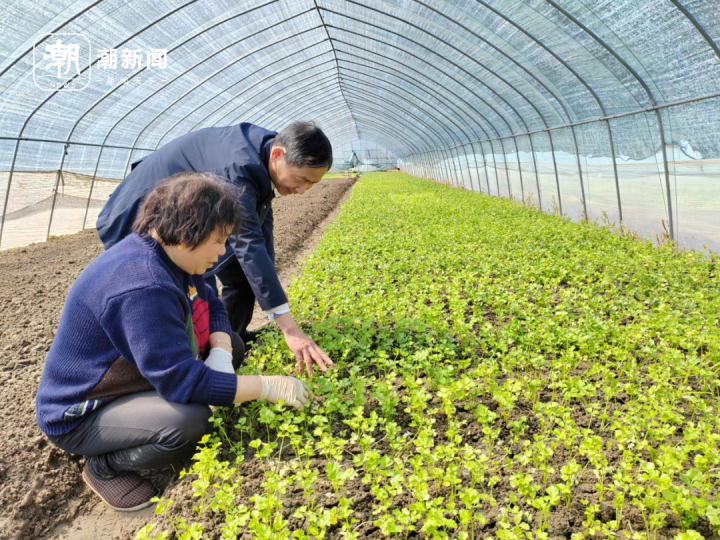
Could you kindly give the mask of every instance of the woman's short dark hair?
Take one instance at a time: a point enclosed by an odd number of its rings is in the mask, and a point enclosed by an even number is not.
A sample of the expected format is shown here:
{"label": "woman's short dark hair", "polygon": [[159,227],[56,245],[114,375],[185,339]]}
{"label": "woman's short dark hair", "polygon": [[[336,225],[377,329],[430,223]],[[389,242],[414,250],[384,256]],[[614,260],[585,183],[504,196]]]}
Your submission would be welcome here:
{"label": "woman's short dark hair", "polygon": [[286,151],[286,163],[295,167],[330,168],[333,162],[332,145],[321,129],[312,122],[295,121],[281,130],[275,138],[274,145],[283,147]]}
{"label": "woman's short dark hair", "polygon": [[235,187],[228,182],[210,173],[180,172],[166,179],[147,195],[141,206],[137,217],[133,225],[133,231],[141,235],[147,235],[153,229],[164,245],[182,245],[192,249],[203,242],[219,227],[232,231],[236,228],[241,211]]}

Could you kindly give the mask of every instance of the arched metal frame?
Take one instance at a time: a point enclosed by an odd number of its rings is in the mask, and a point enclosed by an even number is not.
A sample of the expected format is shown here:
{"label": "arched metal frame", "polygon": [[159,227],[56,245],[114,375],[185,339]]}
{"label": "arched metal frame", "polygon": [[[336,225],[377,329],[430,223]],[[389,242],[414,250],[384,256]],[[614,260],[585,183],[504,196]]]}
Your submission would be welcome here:
{"label": "arched metal frame", "polygon": [[[236,59],[232,62],[221,69],[212,73],[181,95],[175,102],[197,89],[209,80],[222,72],[222,71],[256,53],[298,36],[308,30],[304,30],[293,35],[276,40],[266,45],[261,49],[256,49]],[[285,23],[295,17],[298,17],[312,10],[308,10],[297,14],[293,17],[286,19],[275,25],[268,26],[260,31],[243,37],[231,43],[225,47],[213,53],[213,57],[245,40],[249,39]],[[158,92],[169,86],[200,65],[210,57],[207,57],[191,66],[161,87]],[[102,154],[102,149],[99,154],[92,181],[87,205],[83,225],[85,227],[90,200]],[[137,145],[140,137],[147,127],[152,124],[155,120],[169,109],[175,103],[173,103],[154,116],[138,134],[133,143],[133,148]],[[135,110],[131,109],[118,119],[108,131],[102,143],[106,143],[114,129]],[[128,158],[125,168],[125,175],[129,172],[130,163],[132,158],[132,152],[130,152]],[[80,117],[76,123],[75,127],[99,102],[97,102]],[[151,99],[156,94],[150,94],[138,104],[140,105]],[[186,44],[189,40],[186,40],[173,48],[176,49]],[[48,236],[50,229],[50,224],[48,227]],[[309,29],[312,30],[320,26]]]}
{"label": "arched metal frame", "polygon": [[[289,70],[294,69],[306,62],[313,60],[322,56],[330,54],[330,51],[325,51],[280,70],[274,71],[270,74],[256,82],[253,86],[246,87],[238,93],[233,95],[229,100],[221,104],[190,127],[189,132],[194,131],[214,114],[229,103],[239,99],[244,93],[255,89],[260,83],[264,83],[273,79]],[[216,98],[216,96],[213,96],[188,112],[167,129],[158,139],[154,149],[159,148],[162,143],[171,131],[193,114]],[[319,44],[314,44],[294,52],[293,56],[316,46]],[[260,90],[244,99],[251,100],[264,92],[264,90]],[[323,64],[334,63],[334,60],[329,60],[308,68],[312,69],[318,67]],[[241,83],[236,80],[233,84],[225,88],[222,93]]]}
{"label": "arched metal frame", "polygon": [[[566,61],[531,33],[485,1],[475,1],[521,33],[535,45],[543,49],[589,92],[600,111],[600,117],[580,120],[562,94],[558,94],[539,77],[515,58],[458,20],[453,19],[426,1],[412,0],[412,4],[434,13],[440,19],[447,21],[447,25],[441,26],[446,34],[460,35],[459,29],[502,57],[514,66],[514,75],[525,73],[525,81],[548,105],[562,121],[560,125],[551,125],[534,102],[506,79],[478,60],[460,50],[453,44],[411,22],[393,14],[353,0],[347,2],[381,15],[381,21],[392,19],[394,27],[404,23],[427,36],[429,42],[434,39],[458,53],[470,70],[446,58],[444,63],[462,71],[478,84],[475,88],[452,76],[451,72],[423,58],[411,49],[395,44],[388,45],[432,67],[425,74],[426,83],[420,83],[405,76],[409,72],[419,73],[414,66],[400,58],[384,55],[338,38],[333,39],[330,30],[352,34],[363,39],[363,34],[327,23],[324,12],[347,18],[386,34],[410,39],[393,30],[320,5],[319,0],[313,0],[308,9],[292,16],[297,17],[315,11],[320,19],[320,24],[304,31],[323,29],[331,49],[302,60],[293,66],[300,65],[332,53],[332,60],[318,64],[311,69],[326,64],[334,64],[335,84],[322,88],[332,95],[340,95],[341,103],[329,109],[312,108],[326,115],[328,128],[347,133],[348,118],[358,139],[364,125],[371,126],[388,148],[403,148],[410,153],[404,156],[417,161],[424,174],[429,174],[441,166],[445,168],[445,177],[457,185],[466,185],[463,170],[468,169],[470,188],[474,189],[467,152],[470,147],[479,183],[480,175],[475,144],[480,146],[488,193],[490,193],[490,178],[483,144],[488,142],[494,165],[497,194],[501,193],[494,144],[499,144],[504,164],[508,194],[512,197],[507,150],[503,139],[511,139],[517,158],[521,195],[525,199],[525,185],[517,137],[527,137],[533,162],[539,203],[542,208],[538,167],[532,134],[547,133],[556,183],[558,202],[562,213],[562,201],[559,176],[553,141],[553,131],[569,129],[575,156],[585,216],[589,217],[576,131],[577,126],[601,122],[605,126],[611,155],[619,216],[623,221],[623,212],[612,128],[609,120],[650,112],[655,115],[660,142],[665,183],[663,196],[666,200],[670,238],[677,237],[664,124],[659,110],[693,102],[720,97],[718,92],[660,104],[658,97],[645,80],[620,53],[603,40],[599,34],[553,0],[543,0],[568,21],[567,27],[577,28],[614,58],[646,94],[650,107],[638,105],[638,109],[617,114],[608,114],[605,105],[590,84]],[[124,114],[106,133],[102,144],[73,140],[74,132],[84,118],[98,105],[119,89],[119,85],[107,93],[84,112],[75,123],[64,141],[23,136],[30,121],[59,91],[54,92],[38,105],[26,118],[17,137],[1,136],[0,140],[15,142],[0,224],[0,243],[2,238],[11,187],[21,141],[45,142],[62,144],[63,149],[52,198],[52,206],[54,210],[60,176],[69,147],[75,145],[100,148],[94,175],[96,177],[104,148],[129,149],[128,164],[134,151],[149,152],[152,148],[138,147],[139,141],[152,124],[205,82],[220,72],[215,72],[178,97],[142,127],[131,146],[107,144],[114,130],[131,112]],[[492,74],[494,84],[509,88],[533,110],[543,125],[542,129],[530,129],[524,116],[499,94],[497,90],[479,79],[472,71],[474,65]],[[425,128],[421,147],[409,143],[407,133],[392,127],[382,126],[381,116],[387,118],[395,117],[399,120],[411,119]],[[719,59],[720,48],[688,9],[677,0],[669,0],[695,28]],[[147,25],[119,43],[118,47],[130,41],[154,25],[198,1],[193,0],[175,8]],[[277,3],[282,0],[271,0],[216,23],[187,39],[175,48],[232,19]],[[155,148],[178,126],[217,97],[219,93],[194,108],[170,126],[157,141]],[[436,71],[448,77],[472,97],[473,103],[442,84],[430,74]],[[431,123],[421,121],[417,114],[408,115],[409,110],[401,106],[403,102],[413,107],[420,102]],[[367,77],[367,73],[347,67],[354,64],[388,76],[373,79],[373,84],[355,76]],[[59,31],[100,4],[100,0],[83,9],[55,29]],[[369,85],[400,101],[386,100],[381,104],[377,96],[360,88]],[[290,92],[282,111],[296,110],[302,98]],[[0,77],[8,72],[29,54],[29,50],[14,60],[0,73]],[[201,125],[228,104],[223,103],[194,125],[193,129]],[[412,100],[389,88],[407,91],[407,84],[416,89]],[[285,69],[272,72],[260,81],[268,82],[271,89],[275,77]],[[209,56],[183,72],[164,87],[170,85],[209,58]],[[481,110],[491,111],[502,123],[496,125]],[[477,92],[481,88],[489,92],[497,106]],[[291,17],[258,31],[254,36],[288,21]],[[297,54],[323,44],[324,40],[292,53]],[[262,90],[252,95],[262,103],[265,95]],[[299,33],[265,45],[269,46],[296,37]],[[431,48],[415,42],[427,51],[429,58],[435,52]],[[362,122],[358,122],[354,111],[363,111]],[[273,121],[283,122],[282,115],[272,114]],[[336,44],[350,47],[353,52],[337,48]],[[362,56],[358,52],[373,54],[372,60]],[[47,228],[50,235],[52,223],[52,210]],[[138,106],[154,97],[149,95],[139,102]],[[462,167],[461,152],[465,157],[466,168]],[[396,110],[403,111],[403,116],[393,115]],[[523,125],[520,130],[514,128],[518,121]],[[92,193],[92,184],[87,206],[89,207]],[[233,114],[231,109],[221,120]],[[139,69],[132,77],[137,76],[144,69]],[[429,101],[421,96],[429,96],[434,101]],[[242,96],[248,88],[236,95]],[[224,49],[242,41],[238,40]],[[344,55],[355,59],[348,61]],[[314,104],[326,103],[325,99]],[[396,11],[404,12],[402,6]],[[229,88],[238,84],[236,80]],[[436,101],[442,108],[435,107]]]}
{"label": "arched metal frame", "polygon": [[[479,117],[485,120],[490,128],[494,131],[496,136],[500,136],[492,123],[473,105],[455,93],[451,91],[453,95],[462,102]],[[387,59],[398,63],[406,69],[413,72],[417,73],[419,77],[416,81],[416,83],[423,79],[423,74],[409,65],[394,58],[375,52],[373,56]],[[479,97],[478,98],[482,103],[486,104],[490,109],[494,109],[487,101]],[[509,130],[510,129],[509,125],[502,116],[499,116],[505,123]],[[479,126],[487,138],[488,134],[482,126]],[[471,91],[467,86],[462,83],[458,83],[465,89]],[[477,134],[474,129],[470,126],[476,139],[477,138]],[[341,40],[336,40],[340,43],[346,43]],[[355,57],[360,57],[357,55],[351,55]],[[438,71],[442,71],[439,68]],[[395,72],[398,70],[392,70]]]}
{"label": "arched metal frame", "polygon": [[[642,87],[650,101],[652,107],[657,107],[657,102],[652,92],[646,83],[632,67],[614,50],[603,40],[596,34],[567,11],[559,6],[552,0],[545,0],[552,6],[579,27],[590,36],[616,59],[620,62],[623,66],[635,79]],[[658,125],[666,183],[669,226],[670,239],[674,239],[676,235],[675,232],[670,187],[669,170],[663,124],[659,111],[655,109],[655,113]],[[574,126],[570,126],[573,131],[573,136],[575,136]]]}
{"label": "arched metal frame", "polygon": [[[342,83],[341,72],[337,57],[337,53],[333,41],[330,36],[328,29],[321,11],[317,4],[317,0],[313,0],[316,11],[321,20],[323,29],[332,48],[337,72],[337,79],[340,90],[351,117],[352,119],[352,110],[349,106],[342,90]],[[359,136],[359,131],[356,122],[353,117],[354,130]]]}
{"label": "arched metal frame", "polygon": [[[379,29],[383,32],[397,36],[412,42],[415,45],[423,49],[431,55],[437,56],[439,62],[445,62],[451,64],[471,77],[482,87],[487,87],[499,101],[513,110],[523,124],[526,132],[529,131],[528,127],[523,118],[515,108],[498,93],[490,88],[486,83],[451,59],[442,57],[434,50],[395,31],[334,11],[326,10],[349,19],[357,23]],[[475,59],[471,57],[464,52],[444,41],[440,40],[443,43],[453,48],[453,49],[495,76],[505,84],[508,88],[517,93],[520,98],[526,101],[534,110],[547,129],[548,124],[545,118],[533,102],[529,100],[521,93],[508,81],[491,69]],[[383,44],[403,51],[404,53],[417,56],[395,45],[384,42]],[[556,180],[558,187],[558,198],[559,196],[559,181],[556,164],[554,161],[554,167],[556,174]],[[341,31],[358,35],[357,33],[345,28],[337,28]],[[462,82],[451,76],[456,84],[462,84]],[[555,159],[555,152],[552,150],[553,160]],[[398,21],[403,22],[400,18],[396,18]],[[476,98],[480,97],[474,92]],[[495,159],[493,149],[493,161]],[[503,145],[503,156],[505,154]],[[487,104],[487,100],[482,101]],[[498,185],[498,195],[500,192]],[[504,116],[498,115],[502,118]]]}
{"label": "arched metal frame", "polygon": [[[583,85],[593,98],[600,110],[602,116],[607,116],[606,108],[597,94],[590,84],[574,69],[564,60],[554,52],[551,48],[546,46],[543,42],[532,35],[528,31],[500,12],[482,0],[475,0],[495,15],[511,25],[531,40],[536,45],[540,47],[548,53],[567,70]],[[622,222],[622,210],[617,163],[610,124],[608,120],[604,121],[608,135],[616,189],[618,209],[621,224]],[[589,217],[584,197],[585,218]],[[573,136],[576,140],[575,132],[573,127]],[[539,182],[538,184],[538,193],[539,191]]]}
{"label": "arched metal frame", "polygon": [[[137,145],[140,138],[147,128],[183,98],[201,87],[209,81],[219,75],[227,69],[258,53],[265,53],[267,49],[281,44],[286,41],[298,37],[307,32],[322,27],[318,26],[307,29],[304,29],[288,36],[270,42],[236,58],[221,69],[215,71],[205,77],[196,83],[190,88],[182,93],[174,102],[170,104],[152,118],[138,134],[133,142],[133,146]],[[222,49],[215,52],[212,56],[217,55],[246,40],[266,32],[308,12],[307,11],[285,20],[277,24],[269,26],[260,31],[251,34],[233,42]],[[204,58],[174,78],[163,85],[158,92],[168,87],[181,78],[187,73],[193,69],[203,64],[208,58]],[[130,110],[117,121],[108,132],[106,139],[119,123],[129,116],[134,111]],[[153,94],[142,100],[141,104],[153,97]],[[128,169],[129,163],[125,167],[126,174]]]}
{"label": "arched metal frame", "polygon": [[[41,108],[61,91],[56,89],[28,115],[24,122],[17,139],[10,171],[0,224],[0,247],[2,243],[2,238],[10,190],[19,150],[19,144],[30,121]],[[129,42],[134,38],[160,22],[179,12],[186,7],[197,2],[199,0],[190,0],[190,1],[168,12],[159,19],[153,21],[116,45],[117,48]],[[63,152],[61,163],[56,180],[53,196],[52,210],[54,208],[58,184],[66,152]],[[266,3],[254,7],[236,16],[246,15],[257,10],[280,1],[281,0],[270,0]],[[71,138],[75,129],[86,113],[85,112],[77,121],[68,135],[66,145],[72,144]],[[94,107],[123,85],[118,84],[112,91],[108,93],[90,108]],[[79,77],[93,65],[100,61],[97,59],[79,73],[74,79]],[[206,32],[221,24],[225,24],[226,20],[206,28],[202,33]],[[145,68],[141,68],[129,78],[134,78],[143,72]],[[48,228],[48,238],[52,219],[53,212],[51,211]],[[181,46],[193,38],[189,38],[177,47]],[[106,148],[107,136],[103,144]],[[91,201],[88,197],[88,207]]]}

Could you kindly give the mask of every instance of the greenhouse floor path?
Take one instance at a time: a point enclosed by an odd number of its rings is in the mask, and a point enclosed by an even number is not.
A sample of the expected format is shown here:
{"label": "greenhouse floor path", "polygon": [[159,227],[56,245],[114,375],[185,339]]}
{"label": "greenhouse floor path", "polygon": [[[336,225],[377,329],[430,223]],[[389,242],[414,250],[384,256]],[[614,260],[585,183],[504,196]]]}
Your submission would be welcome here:
{"label": "greenhouse floor path", "polygon": [[[0,312],[0,386],[0,417],[5,428],[0,448],[0,538],[49,538],[82,539],[131,538],[153,515],[152,508],[130,514],[123,514],[107,509],[82,481],[80,474],[84,460],[54,448],[36,425],[34,399],[46,355],[54,335],[67,292],[79,274],[103,249],[95,230],[87,230],[77,234],[58,238],[49,242],[6,251],[0,254],[0,301],[4,307]],[[277,272],[284,286],[299,272],[299,262],[315,245],[349,194],[355,179],[331,179],[323,181],[304,195],[276,198],[273,204]],[[152,478],[158,483],[167,485],[178,475],[169,468]],[[251,328],[264,323],[264,315],[257,309]],[[166,494],[187,486],[167,486]]]}

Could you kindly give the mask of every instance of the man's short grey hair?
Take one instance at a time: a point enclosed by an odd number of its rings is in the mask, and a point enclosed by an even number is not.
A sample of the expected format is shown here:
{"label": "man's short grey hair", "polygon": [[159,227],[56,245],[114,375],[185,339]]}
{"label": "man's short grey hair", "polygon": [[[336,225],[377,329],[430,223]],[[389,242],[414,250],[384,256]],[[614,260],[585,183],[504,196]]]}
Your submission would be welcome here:
{"label": "man's short grey hair", "polygon": [[274,145],[283,147],[286,151],[286,163],[294,167],[330,168],[333,162],[332,147],[330,142],[321,129],[312,122],[295,121],[281,130],[275,138]]}

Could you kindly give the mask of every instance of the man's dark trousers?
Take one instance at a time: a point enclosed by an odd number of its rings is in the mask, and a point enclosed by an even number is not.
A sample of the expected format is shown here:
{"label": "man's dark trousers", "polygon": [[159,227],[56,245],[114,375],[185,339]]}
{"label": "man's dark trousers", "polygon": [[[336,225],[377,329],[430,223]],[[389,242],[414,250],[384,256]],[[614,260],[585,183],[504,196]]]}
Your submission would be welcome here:
{"label": "man's dark trousers", "polygon": [[251,287],[237,259],[233,256],[217,273],[206,278],[206,282],[217,292],[215,274],[222,284],[222,291],[221,298],[227,311],[232,330],[242,337],[246,338],[246,330],[252,319],[256,299]]}

